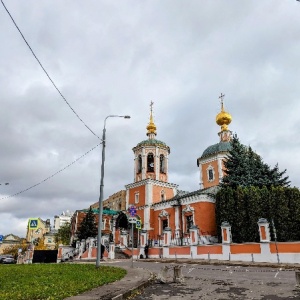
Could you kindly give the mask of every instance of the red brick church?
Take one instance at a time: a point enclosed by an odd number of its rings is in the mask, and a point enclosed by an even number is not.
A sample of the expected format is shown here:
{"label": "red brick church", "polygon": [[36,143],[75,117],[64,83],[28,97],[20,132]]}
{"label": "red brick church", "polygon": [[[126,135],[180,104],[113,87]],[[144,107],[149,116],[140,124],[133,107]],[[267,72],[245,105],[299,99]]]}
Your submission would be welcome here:
{"label": "red brick church", "polygon": [[172,239],[188,237],[190,228],[197,228],[200,241],[207,242],[211,242],[215,241],[216,232],[215,209],[215,200],[212,194],[216,193],[217,187],[223,176],[223,161],[227,154],[230,147],[231,131],[227,128],[231,121],[231,115],[224,110],[223,101],[223,95],[221,95],[221,111],[216,117],[216,122],[221,128],[219,134],[219,142],[206,148],[197,160],[200,176],[200,189],[192,192],[184,192],[179,190],[177,184],[168,182],[168,176],[170,148],[167,144],[160,140],[156,139],[157,131],[153,116],[153,102],[150,106],[150,120],[147,128],[147,139],[140,142],[133,148],[134,156],[134,182],[126,185],[126,208],[128,209],[132,206],[136,207],[138,219],[140,218],[142,225],[142,230],[146,235],[146,240],[159,240],[162,236],[163,232],[166,228],[171,231]]}

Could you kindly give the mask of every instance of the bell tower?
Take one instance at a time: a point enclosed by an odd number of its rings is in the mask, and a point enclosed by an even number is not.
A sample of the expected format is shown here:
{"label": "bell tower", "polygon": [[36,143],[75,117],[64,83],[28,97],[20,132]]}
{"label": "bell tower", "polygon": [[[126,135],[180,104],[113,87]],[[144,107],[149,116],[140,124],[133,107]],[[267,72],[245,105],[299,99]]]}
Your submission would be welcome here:
{"label": "bell tower", "polygon": [[151,100],[150,107],[150,119],[147,128],[146,126],[148,139],[141,142],[137,144],[137,146],[133,148],[134,156],[135,156],[134,163],[134,183],[145,179],[151,179],[166,182],[168,181],[168,156],[170,152],[170,148],[163,142],[156,139],[156,126],[154,122],[153,115],[153,103]]}
{"label": "bell tower", "polygon": [[218,134],[220,138],[219,143],[212,145],[205,149],[202,155],[197,160],[197,166],[199,167],[200,175],[200,189],[203,189],[219,185],[224,175],[224,163],[223,163],[226,158],[231,147],[231,143],[232,133],[228,127],[232,120],[232,116],[224,110],[224,103],[223,99],[225,95],[221,93],[221,95],[219,98],[221,101],[221,111],[216,115],[216,120],[217,125],[221,126],[221,130]]}

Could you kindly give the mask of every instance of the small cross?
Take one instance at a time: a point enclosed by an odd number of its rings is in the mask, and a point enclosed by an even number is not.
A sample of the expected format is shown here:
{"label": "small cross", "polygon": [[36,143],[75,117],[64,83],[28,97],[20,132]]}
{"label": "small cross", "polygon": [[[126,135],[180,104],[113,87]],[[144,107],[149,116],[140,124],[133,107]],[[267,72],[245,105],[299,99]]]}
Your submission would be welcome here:
{"label": "small cross", "polygon": [[152,109],[154,102],[152,100],[150,103],[151,112],[152,110]]}
{"label": "small cross", "polygon": [[153,106],[154,102],[152,100],[150,103],[151,113],[152,111]]}
{"label": "small cross", "polygon": [[221,93],[221,96],[220,94],[219,99],[221,99],[221,103],[223,103],[223,99],[225,96],[225,95]]}
{"label": "small cross", "polygon": [[223,99],[225,96],[226,95],[221,93],[221,96],[220,94],[219,99],[221,99],[221,107],[223,110],[223,103],[224,99]]}

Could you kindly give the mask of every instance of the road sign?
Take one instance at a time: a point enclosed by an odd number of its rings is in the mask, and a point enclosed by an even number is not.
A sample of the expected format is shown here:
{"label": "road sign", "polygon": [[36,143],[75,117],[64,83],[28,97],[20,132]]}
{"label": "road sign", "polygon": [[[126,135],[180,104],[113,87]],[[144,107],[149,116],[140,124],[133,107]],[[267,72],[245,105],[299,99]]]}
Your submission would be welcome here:
{"label": "road sign", "polygon": [[136,212],[136,207],[135,206],[131,206],[129,209],[129,212],[132,217],[135,217],[137,210]]}
{"label": "road sign", "polygon": [[3,235],[0,235],[0,242],[4,241],[3,240]]}
{"label": "road sign", "polygon": [[137,229],[141,229],[141,221],[140,220],[136,220],[136,227]]}
{"label": "road sign", "polygon": [[136,223],[137,221],[138,220],[134,217],[130,217],[129,219],[128,217],[128,222],[131,223]]}
{"label": "road sign", "polygon": [[31,218],[30,220],[29,218],[29,229],[37,229],[38,227],[38,220],[36,217],[35,219]]}

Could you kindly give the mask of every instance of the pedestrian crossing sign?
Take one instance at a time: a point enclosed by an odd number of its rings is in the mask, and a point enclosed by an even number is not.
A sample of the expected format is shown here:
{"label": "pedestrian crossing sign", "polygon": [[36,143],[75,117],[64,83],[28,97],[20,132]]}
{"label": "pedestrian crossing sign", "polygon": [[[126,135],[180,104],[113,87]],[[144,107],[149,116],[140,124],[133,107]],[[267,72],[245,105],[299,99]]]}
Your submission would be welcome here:
{"label": "pedestrian crossing sign", "polygon": [[32,218],[30,219],[29,220],[29,224],[28,222],[29,229],[37,229],[38,227],[38,218]]}
{"label": "pedestrian crossing sign", "polygon": [[141,221],[140,220],[136,220],[136,227],[137,229],[141,229]]}

